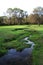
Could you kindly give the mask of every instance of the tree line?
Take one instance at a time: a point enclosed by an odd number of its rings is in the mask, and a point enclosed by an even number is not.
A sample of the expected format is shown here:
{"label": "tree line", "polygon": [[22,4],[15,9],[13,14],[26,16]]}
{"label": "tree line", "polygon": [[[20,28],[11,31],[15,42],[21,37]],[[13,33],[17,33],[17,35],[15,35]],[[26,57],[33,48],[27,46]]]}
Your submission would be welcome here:
{"label": "tree line", "polygon": [[40,24],[38,25],[43,24],[43,8],[41,7],[36,7],[38,8],[34,8],[33,13],[29,15],[28,16],[28,12],[23,10],[19,8],[17,8],[11,9],[13,8],[8,8],[6,12],[7,15],[5,16],[0,16],[0,25],[18,25],[31,24]]}

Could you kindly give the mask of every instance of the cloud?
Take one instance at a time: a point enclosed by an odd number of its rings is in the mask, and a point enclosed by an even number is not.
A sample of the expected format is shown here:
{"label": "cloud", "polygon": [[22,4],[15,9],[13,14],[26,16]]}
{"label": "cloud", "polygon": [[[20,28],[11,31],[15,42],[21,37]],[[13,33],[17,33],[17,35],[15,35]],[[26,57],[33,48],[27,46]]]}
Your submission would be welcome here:
{"label": "cloud", "polygon": [[43,8],[43,0],[1,0],[0,3],[0,14],[1,16],[3,12],[7,10],[7,8],[13,8],[17,7],[23,9],[23,10],[27,10],[29,14],[30,13],[31,13],[33,9],[34,8],[38,6],[42,6]]}

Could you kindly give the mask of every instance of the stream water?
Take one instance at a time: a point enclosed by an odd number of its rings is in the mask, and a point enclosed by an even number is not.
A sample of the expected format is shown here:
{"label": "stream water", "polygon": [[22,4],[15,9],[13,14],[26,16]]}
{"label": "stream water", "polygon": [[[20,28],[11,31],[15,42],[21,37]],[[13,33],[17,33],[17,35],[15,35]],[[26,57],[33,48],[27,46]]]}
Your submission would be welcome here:
{"label": "stream water", "polygon": [[31,44],[31,47],[30,48],[26,48],[21,51],[22,52],[15,50],[17,49],[12,49],[8,50],[7,54],[6,54],[0,58],[0,65],[32,65],[32,51],[35,44],[33,43],[35,42],[30,42],[32,41],[28,40],[28,37],[27,37],[22,40],[26,40],[28,42],[25,44]]}

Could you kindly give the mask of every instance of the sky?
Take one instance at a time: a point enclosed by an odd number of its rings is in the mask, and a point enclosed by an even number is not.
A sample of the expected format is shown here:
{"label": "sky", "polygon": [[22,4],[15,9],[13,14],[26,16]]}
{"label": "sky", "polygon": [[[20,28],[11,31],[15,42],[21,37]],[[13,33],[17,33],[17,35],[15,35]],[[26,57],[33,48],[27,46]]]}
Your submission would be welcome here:
{"label": "sky", "polygon": [[5,13],[8,8],[20,8],[28,12],[28,14],[31,14],[34,8],[42,6],[40,7],[43,7],[43,0],[0,0],[0,16],[5,15],[7,15]]}

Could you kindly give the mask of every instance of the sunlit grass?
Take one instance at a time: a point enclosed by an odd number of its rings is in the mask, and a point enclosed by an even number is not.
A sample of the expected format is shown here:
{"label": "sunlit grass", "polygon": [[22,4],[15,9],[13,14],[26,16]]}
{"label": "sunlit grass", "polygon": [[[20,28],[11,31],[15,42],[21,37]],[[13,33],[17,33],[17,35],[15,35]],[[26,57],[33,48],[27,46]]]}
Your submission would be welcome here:
{"label": "sunlit grass", "polygon": [[[29,39],[35,43],[35,46],[33,51],[33,65],[43,65],[43,62],[42,61],[43,61],[43,25],[41,25],[39,26],[39,25],[15,25],[15,26],[0,26],[0,56],[3,55],[7,52],[8,49],[14,48],[20,51],[21,50],[25,48],[30,47],[29,45],[24,44],[25,41],[22,41],[22,39],[23,39],[28,36],[28,37],[30,36],[30,38]],[[31,36],[30,35],[31,35]]]}

